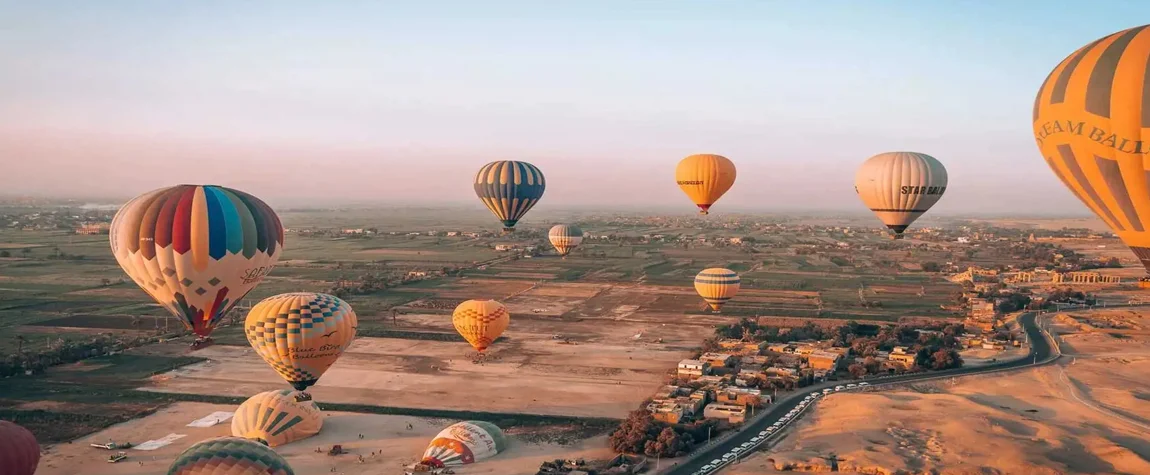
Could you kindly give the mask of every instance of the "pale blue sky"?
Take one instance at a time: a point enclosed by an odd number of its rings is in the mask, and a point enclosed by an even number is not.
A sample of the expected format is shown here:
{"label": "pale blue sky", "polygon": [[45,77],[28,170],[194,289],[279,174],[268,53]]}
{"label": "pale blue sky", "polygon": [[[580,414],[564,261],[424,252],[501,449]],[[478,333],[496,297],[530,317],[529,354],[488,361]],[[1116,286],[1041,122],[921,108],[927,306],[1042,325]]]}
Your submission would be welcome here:
{"label": "pale blue sky", "polygon": [[994,211],[1007,202],[1015,211],[1086,211],[1055,179],[1038,155],[1030,131],[1030,110],[1037,87],[1055,64],[1084,43],[1150,19],[1150,2],[997,1],[452,1],[0,1],[0,163],[0,190],[124,197],[176,182],[209,182],[239,187],[281,205],[309,200],[403,202],[475,200],[469,184],[473,171],[492,159],[526,159],[544,170],[550,185],[540,207],[612,203],[689,205],[671,177],[676,161],[690,153],[722,153],[738,163],[740,178],[716,209],[861,209],[852,187],[855,167],[868,156],[893,149],[932,153],[949,168],[951,184],[936,210],[943,212]]}

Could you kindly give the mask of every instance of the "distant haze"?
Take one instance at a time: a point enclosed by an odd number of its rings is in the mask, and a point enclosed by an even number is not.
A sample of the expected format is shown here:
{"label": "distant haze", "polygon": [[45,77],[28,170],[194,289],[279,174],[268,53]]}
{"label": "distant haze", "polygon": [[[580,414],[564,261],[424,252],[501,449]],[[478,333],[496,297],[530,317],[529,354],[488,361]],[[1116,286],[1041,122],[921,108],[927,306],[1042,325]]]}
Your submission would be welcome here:
{"label": "distant haze", "polygon": [[720,153],[736,161],[740,177],[715,210],[863,210],[853,190],[854,169],[865,158],[884,151],[910,150],[933,154],[949,168],[950,186],[934,212],[1089,214],[1046,168],[1031,137],[1030,116],[1035,92],[1049,71],[1070,52],[1097,38],[1150,18],[1150,2],[1041,2],[673,1],[651,2],[426,1],[392,2],[198,1],[194,2],[49,0],[0,3],[0,193],[122,200],[151,189],[178,183],[214,183],[246,190],[278,206],[372,203],[381,205],[476,203],[469,181],[480,165],[495,159],[526,159],[544,170],[549,186],[539,208],[691,206],[673,182],[674,163],[690,153]]}

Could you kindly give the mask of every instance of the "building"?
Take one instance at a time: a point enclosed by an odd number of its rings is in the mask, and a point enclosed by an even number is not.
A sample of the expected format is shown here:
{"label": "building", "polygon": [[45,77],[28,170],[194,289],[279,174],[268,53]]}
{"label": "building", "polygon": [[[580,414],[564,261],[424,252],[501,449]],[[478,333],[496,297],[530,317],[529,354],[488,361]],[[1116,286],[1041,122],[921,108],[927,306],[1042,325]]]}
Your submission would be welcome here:
{"label": "building", "polygon": [[741,340],[729,339],[725,339],[718,342],[718,346],[723,349],[739,355],[748,354],[753,355],[757,355],[761,348],[761,344],[754,342],[746,342]]}
{"label": "building", "polygon": [[996,313],[995,311],[993,302],[980,298],[973,298],[969,300],[970,307],[969,316],[974,319],[978,320],[993,319]]}
{"label": "building", "polygon": [[812,369],[821,370],[827,370],[832,371],[838,369],[843,357],[836,353],[821,351],[816,351],[808,356],[808,363]]}
{"label": "building", "polygon": [[756,355],[748,355],[746,356],[742,356],[741,359],[743,366],[749,365],[753,365],[766,366],[770,359],[770,358],[766,356]]}
{"label": "building", "polygon": [[767,346],[768,351],[776,353],[793,353],[793,348],[787,343],[774,343]]}
{"label": "building", "polygon": [[738,374],[739,378],[744,379],[751,380],[759,378],[763,376],[764,372],[763,366],[751,364],[742,364]]}
{"label": "building", "polygon": [[733,355],[724,353],[705,353],[699,357],[699,361],[707,363],[712,367],[729,367],[734,365],[734,360]]}
{"label": "building", "polygon": [[900,363],[907,366],[912,366],[915,362],[916,355],[903,353],[892,353],[888,357],[889,361],[893,362]]}
{"label": "building", "polygon": [[995,350],[1001,350],[1005,349],[1004,345],[996,343],[990,342],[982,342],[980,347],[984,349]]}
{"label": "building", "polygon": [[84,223],[75,229],[75,234],[88,235],[109,234],[110,223]]}
{"label": "building", "polygon": [[727,387],[715,393],[715,401],[719,403],[745,406],[750,405],[759,406],[763,404],[761,391],[757,389],[749,388]]}
{"label": "building", "polygon": [[687,415],[685,408],[673,401],[651,402],[647,407],[647,410],[652,413],[652,417],[657,420],[670,424],[678,424],[686,421]]}
{"label": "building", "polygon": [[681,360],[678,365],[678,370],[677,374],[682,377],[693,378],[698,378],[709,373],[710,364],[699,360]]}
{"label": "building", "polygon": [[696,382],[708,385],[720,385],[726,383],[726,378],[722,376],[710,375],[704,375],[704,376],[697,378]]}
{"label": "building", "polygon": [[712,403],[705,406],[703,414],[704,418],[711,419],[725,420],[732,424],[740,424],[745,421],[746,413],[746,407],[741,405],[735,405],[716,403]]}
{"label": "building", "polygon": [[798,371],[796,368],[782,367],[776,366],[772,366],[765,369],[765,374],[770,375],[793,377],[798,375]]}
{"label": "building", "polygon": [[1052,283],[1075,283],[1098,284],[1117,284],[1121,283],[1121,278],[1117,276],[1103,275],[1097,272],[1092,272],[1080,271],[1078,272],[1056,273],[1052,275]]}

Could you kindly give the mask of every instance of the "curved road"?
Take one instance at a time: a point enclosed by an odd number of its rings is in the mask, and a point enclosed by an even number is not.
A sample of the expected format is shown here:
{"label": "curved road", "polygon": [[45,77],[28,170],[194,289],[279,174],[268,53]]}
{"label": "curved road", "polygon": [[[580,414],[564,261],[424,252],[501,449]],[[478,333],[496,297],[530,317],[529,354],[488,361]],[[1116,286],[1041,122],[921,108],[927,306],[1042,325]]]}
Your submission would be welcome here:
{"label": "curved road", "polygon": [[[802,388],[782,398],[776,403],[764,408],[766,415],[750,423],[743,429],[724,442],[704,448],[688,461],[667,472],[666,475],[693,475],[713,460],[719,459],[733,448],[747,442],[778,420],[799,404],[806,395],[812,392],[820,392],[825,388],[848,383],[844,381],[836,381]],[[1049,341],[1036,323],[1034,313],[1027,313],[1020,316],[1018,320],[1026,330],[1030,346],[1028,357],[1012,361],[997,363],[975,367],[915,374],[865,379],[873,386],[895,383],[903,383],[1019,368],[1050,362],[1052,350]],[[722,470],[713,470],[703,473],[716,473]]]}

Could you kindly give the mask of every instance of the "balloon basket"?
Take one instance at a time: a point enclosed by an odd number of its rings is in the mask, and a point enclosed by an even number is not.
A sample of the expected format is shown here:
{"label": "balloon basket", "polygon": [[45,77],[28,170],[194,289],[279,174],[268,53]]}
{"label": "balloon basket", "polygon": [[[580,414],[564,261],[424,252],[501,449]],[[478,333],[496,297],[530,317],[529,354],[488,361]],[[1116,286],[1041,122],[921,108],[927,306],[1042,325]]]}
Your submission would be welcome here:
{"label": "balloon basket", "polygon": [[309,392],[303,391],[297,391],[297,394],[295,396],[295,401],[300,402],[311,401],[312,397]]}

